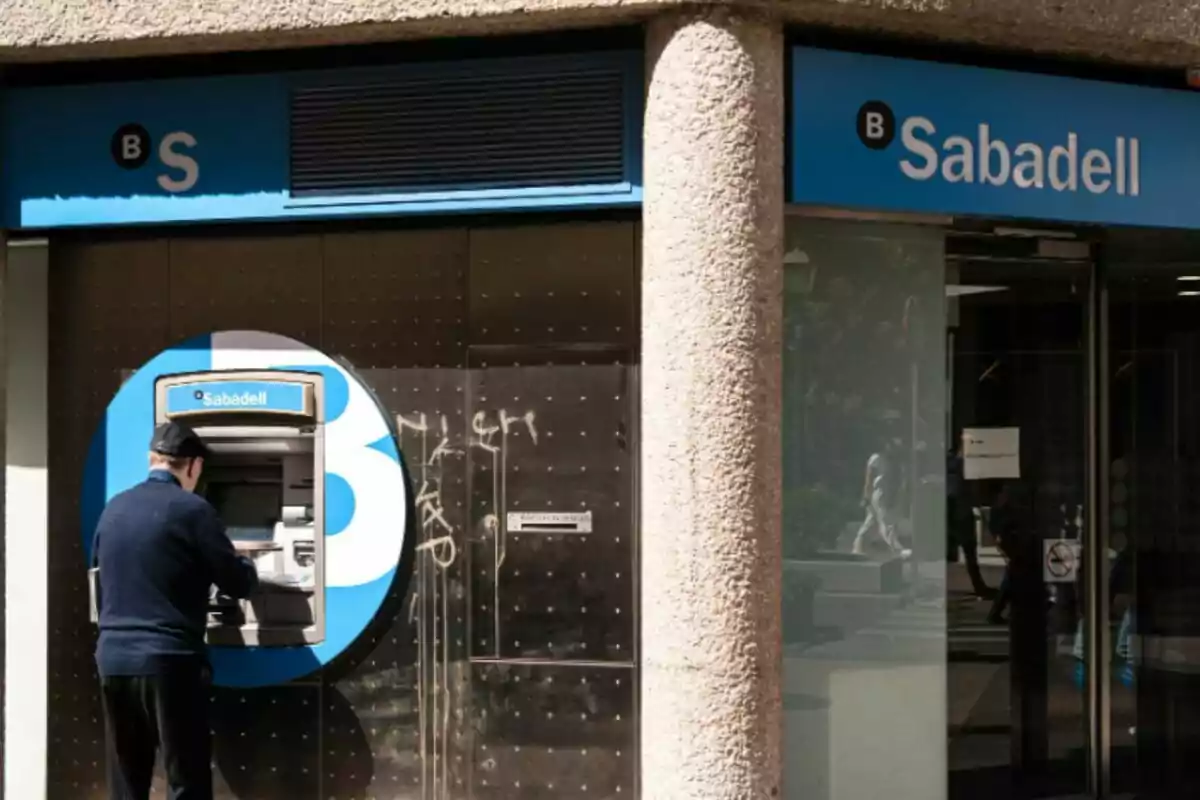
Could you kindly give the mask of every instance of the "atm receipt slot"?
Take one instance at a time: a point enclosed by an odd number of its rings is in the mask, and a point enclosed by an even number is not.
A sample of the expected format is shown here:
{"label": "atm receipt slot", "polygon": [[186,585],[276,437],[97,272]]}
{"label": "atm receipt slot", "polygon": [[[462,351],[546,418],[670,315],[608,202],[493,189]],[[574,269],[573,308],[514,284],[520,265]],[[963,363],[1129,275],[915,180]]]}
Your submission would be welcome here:
{"label": "atm receipt slot", "polygon": [[201,490],[219,513],[236,550],[254,562],[260,579],[259,587],[249,599],[237,601],[213,591],[207,640],[213,645],[262,647],[318,644],[325,639],[324,384],[321,374],[270,370],[239,372],[215,372],[162,376],[155,385],[155,422],[184,418],[205,441],[211,451],[202,476]]}

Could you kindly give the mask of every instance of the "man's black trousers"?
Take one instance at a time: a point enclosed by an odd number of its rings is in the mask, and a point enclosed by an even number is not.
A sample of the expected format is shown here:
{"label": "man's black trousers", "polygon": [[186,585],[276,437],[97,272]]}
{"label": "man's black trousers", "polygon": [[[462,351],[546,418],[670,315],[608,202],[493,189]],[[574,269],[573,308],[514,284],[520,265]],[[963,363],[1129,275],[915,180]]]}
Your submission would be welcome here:
{"label": "man's black trousers", "polygon": [[157,750],[161,753],[168,786],[167,797],[171,800],[212,800],[211,739],[209,724],[210,683],[206,666],[181,666],[166,673],[146,676],[108,676],[101,679],[106,735],[107,776],[110,800],[148,800]]}

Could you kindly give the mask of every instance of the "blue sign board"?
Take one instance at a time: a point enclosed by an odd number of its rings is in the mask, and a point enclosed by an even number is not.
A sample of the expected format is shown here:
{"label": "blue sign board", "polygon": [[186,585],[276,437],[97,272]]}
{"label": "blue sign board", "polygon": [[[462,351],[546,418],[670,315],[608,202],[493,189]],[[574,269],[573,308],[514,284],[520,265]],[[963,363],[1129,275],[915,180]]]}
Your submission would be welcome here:
{"label": "blue sign board", "polygon": [[228,78],[147,82],[138,84],[58,87],[11,91],[5,94],[3,129],[5,225],[26,228],[271,216],[286,202],[288,113],[286,83],[276,75]]}
{"label": "blue sign board", "polygon": [[1086,223],[1200,228],[1200,204],[1195,200],[1200,179],[1200,95],[1195,93],[803,48],[795,49],[793,61],[791,168],[791,203],[893,211],[1027,218]]}
{"label": "blue sign board", "polygon": [[168,415],[185,415],[222,412],[253,412],[295,414],[311,414],[311,409],[307,401],[307,384],[294,382],[272,381],[224,381],[216,380],[174,385],[167,388],[165,410]]}
{"label": "blue sign board", "polygon": [[564,180],[560,185],[518,185],[495,188],[432,188],[393,193],[370,192],[307,196],[291,192],[291,99],[296,90],[323,86],[332,81],[384,74],[367,69],[338,70],[9,89],[0,94],[0,146],[3,225],[13,230],[108,225],[329,218],[345,216],[621,206],[640,203],[640,82],[633,59],[626,53],[592,53],[575,58],[539,56],[503,62],[509,70],[536,62],[542,69],[612,62],[625,77],[624,179],[601,183]]}

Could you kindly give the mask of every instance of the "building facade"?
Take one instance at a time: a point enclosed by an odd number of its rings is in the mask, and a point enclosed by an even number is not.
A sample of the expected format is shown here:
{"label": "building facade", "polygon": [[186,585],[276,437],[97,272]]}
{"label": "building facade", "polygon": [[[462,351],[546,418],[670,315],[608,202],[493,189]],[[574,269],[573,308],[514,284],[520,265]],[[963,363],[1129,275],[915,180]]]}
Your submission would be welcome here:
{"label": "building facade", "polygon": [[[6,374],[4,797],[103,797],[103,748],[88,610],[89,529],[104,501],[137,479],[141,445],[156,419],[189,414],[222,443],[224,487],[208,489],[244,548],[303,572],[304,608],[271,600],[216,615],[214,734],[222,798],[870,798],[1190,796],[1197,785],[1196,665],[1191,476],[1200,446],[1194,405],[1200,248],[1192,191],[1200,154],[1189,138],[1200,101],[1186,86],[1186,68],[1200,61],[1200,25],[1187,5],[766,2],[217,3],[198,6],[10,1],[0,4]],[[293,439],[308,437],[312,472],[292,475]]]}

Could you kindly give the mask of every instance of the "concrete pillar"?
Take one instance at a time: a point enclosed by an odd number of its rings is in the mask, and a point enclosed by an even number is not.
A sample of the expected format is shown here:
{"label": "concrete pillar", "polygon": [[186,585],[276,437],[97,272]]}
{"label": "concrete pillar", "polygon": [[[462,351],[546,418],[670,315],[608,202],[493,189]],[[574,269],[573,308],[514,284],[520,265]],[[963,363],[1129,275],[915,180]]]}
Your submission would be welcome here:
{"label": "concrete pillar", "polygon": [[648,91],[645,122],[641,494],[641,740],[642,790],[645,800],[773,798],[780,794],[781,690],[781,538],[780,455],[783,177],[783,38],[778,24],[715,10],[694,10],[654,20],[648,33]]}

